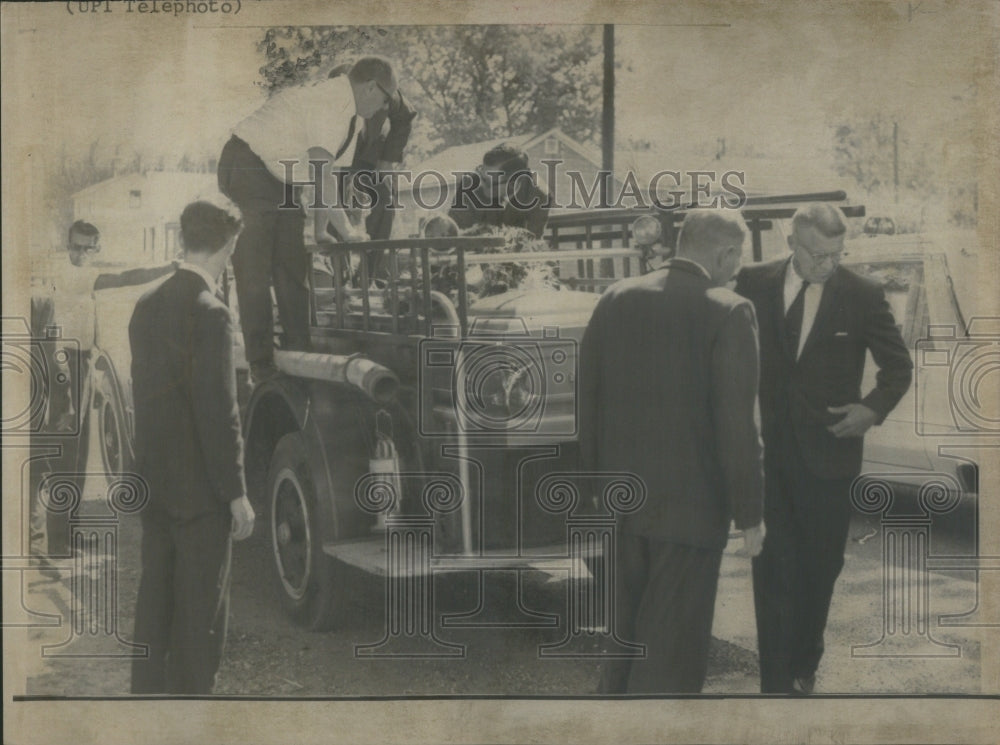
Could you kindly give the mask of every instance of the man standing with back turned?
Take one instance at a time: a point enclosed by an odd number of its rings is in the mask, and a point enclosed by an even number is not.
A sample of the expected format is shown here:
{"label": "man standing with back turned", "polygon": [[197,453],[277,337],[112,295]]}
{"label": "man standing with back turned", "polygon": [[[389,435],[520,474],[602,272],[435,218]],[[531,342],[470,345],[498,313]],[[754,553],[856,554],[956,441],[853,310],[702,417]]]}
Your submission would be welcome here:
{"label": "man standing with back turned", "polygon": [[[823,636],[835,583],[842,567],[851,511],[850,488],[861,469],[864,433],[874,424],[880,424],[908,389],[912,375],[912,363],[881,286],[840,267],[846,227],[839,209],[826,203],[813,203],[800,208],[792,218],[791,257],[741,270],[735,290],[753,302],[759,319],[762,372],[760,394],[765,452],[767,536],[762,553],[754,562],[753,573],[762,692],[808,695],[814,690],[815,676],[824,649]],[[875,388],[862,399],[860,387],[868,351],[879,368]]]}
{"label": "man standing with back turned", "polygon": [[254,514],[246,494],[243,470],[243,447],[237,402],[233,350],[233,321],[228,308],[215,297],[216,283],[230,256],[239,221],[225,211],[204,201],[187,205],[180,218],[184,259],[173,276],[138,301],[129,326],[135,411],[137,470],[149,487],[149,502],[142,512],[141,578],[136,610],[134,641],[148,646],[146,657],[133,660],[131,693],[211,694],[225,641],[227,619],[231,539],[242,540],[252,533]]}
{"label": "man standing with back turned", "polygon": [[599,693],[699,693],[704,685],[720,564],[731,521],[742,531],[749,554],[758,553],[764,536],[762,450],[756,418],[758,371],[756,322],[752,305],[724,287],[739,267],[746,230],[741,215],[735,211],[693,210],[687,214],[678,239],[678,255],[656,272],[617,283],[603,294],[583,337],[580,368],[581,442],[583,468],[590,471],[632,473],[643,480],[648,494],[644,505],[618,525],[615,582],[615,626],[622,640],[645,644],[645,659],[607,661]]}

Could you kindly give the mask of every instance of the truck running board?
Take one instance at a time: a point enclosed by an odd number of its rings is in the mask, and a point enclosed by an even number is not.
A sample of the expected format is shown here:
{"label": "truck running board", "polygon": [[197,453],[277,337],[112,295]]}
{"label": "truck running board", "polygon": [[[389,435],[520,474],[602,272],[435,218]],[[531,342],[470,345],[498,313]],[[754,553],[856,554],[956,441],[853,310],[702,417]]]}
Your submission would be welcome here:
{"label": "truck running board", "polygon": [[[513,555],[508,552],[487,551],[481,554],[465,555],[433,555],[424,561],[417,560],[402,562],[397,574],[407,576],[418,576],[442,572],[511,569],[537,570],[550,575],[553,581],[569,580],[571,576],[584,580],[591,580],[592,576],[583,558],[567,556],[564,544],[529,549],[520,555]],[[348,542],[325,543],[323,548],[325,554],[377,576],[388,575],[389,559],[385,536],[380,535],[372,538]]]}

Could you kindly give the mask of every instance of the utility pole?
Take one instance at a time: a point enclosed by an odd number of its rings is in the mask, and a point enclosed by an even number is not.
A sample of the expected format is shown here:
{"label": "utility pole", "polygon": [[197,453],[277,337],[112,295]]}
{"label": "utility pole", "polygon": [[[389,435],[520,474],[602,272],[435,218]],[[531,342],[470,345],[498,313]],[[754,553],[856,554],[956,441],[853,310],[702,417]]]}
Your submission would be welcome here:
{"label": "utility pole", "polygon": [[603,86],[602,135],[602,177],[600,183],[600,205],[605,208],[610,206],[610,193],[613,176],[614,158],[615,96],[615,77],[614,24],[605,24],[603,30],[603,49],[604,55]]}
{"label": "utility pole", "polygon": [[894,199],[897,206],[899,202],[899,182],[898,159],[898,124],[895,120],[893,123],[893,160],[894,182]]}

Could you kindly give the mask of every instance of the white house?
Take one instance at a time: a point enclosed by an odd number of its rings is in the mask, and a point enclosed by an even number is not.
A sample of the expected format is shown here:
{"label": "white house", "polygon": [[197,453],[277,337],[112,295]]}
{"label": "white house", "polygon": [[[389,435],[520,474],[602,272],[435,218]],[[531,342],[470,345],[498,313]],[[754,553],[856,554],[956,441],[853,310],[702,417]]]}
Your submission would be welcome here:
{"label": "white house", "polygon": [[177,237],[180,213],[187,204],[198,199],[218,200],[219,193],[215,174],[171,171],[148,171],[117,176],[82,189],[72,196],[74,219],[87,221],[97,226],[101,233],[101,261],[131,263],[169,260],[175,257],[178,249]]}

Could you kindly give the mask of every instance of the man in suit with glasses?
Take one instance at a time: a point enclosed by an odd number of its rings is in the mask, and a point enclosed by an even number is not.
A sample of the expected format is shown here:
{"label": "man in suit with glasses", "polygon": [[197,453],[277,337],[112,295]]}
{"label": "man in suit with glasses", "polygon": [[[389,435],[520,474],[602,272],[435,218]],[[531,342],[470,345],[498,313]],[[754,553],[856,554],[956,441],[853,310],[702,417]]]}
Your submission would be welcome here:
{"label": "man in suit with glasses", "polygon": [[[872,426],[881,423],[909,388],[913,365],[881,286],[840,266],[846,228],[840,209],[823,202],[802,206],[793,216],[788,258],[741,269],[735,290],[754,303],[760,330],[762,436],[765,444],[765,519],[768,530],[762,553],[754,560],[753,571],[762,692],[807,695],[814,690],[817,669],[824,650],[823,637],[835,583],[842,567],[851,511],[850,488],[861,469],[864,433]],[[862,396],[861,383],[868,352],[878,367],[875,388]]]}

